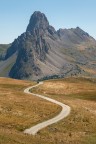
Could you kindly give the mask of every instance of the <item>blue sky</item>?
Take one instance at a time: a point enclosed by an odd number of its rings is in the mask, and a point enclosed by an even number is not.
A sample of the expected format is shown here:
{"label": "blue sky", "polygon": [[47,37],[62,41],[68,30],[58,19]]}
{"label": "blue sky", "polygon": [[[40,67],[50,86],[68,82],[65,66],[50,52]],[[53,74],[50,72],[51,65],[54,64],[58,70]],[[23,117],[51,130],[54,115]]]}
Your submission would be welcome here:
{"label": "blue sky", "polygon": [[30,17],[34,11],[40,11],[44,13],[47,17],[49,21],[50,24],[55,27],[56,30],[60,28],[74,28],[78,26],[80,27],[87,32],[96,39],[96,0],[0,0],[0,43],[10,43],[16,38],[24,32],[26,31],[26,28],[29,22]]}

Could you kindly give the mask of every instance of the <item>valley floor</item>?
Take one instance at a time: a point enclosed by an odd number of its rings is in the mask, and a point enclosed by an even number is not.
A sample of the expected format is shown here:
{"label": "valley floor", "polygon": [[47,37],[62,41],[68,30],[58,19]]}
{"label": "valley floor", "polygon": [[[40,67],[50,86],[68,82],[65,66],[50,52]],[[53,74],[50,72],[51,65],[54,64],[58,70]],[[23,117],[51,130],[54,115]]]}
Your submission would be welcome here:
{"label": "valley floor", "polygon": [[43,121],[51,118],[58,114],[61,110],[61,107],[58,106],[50,102],[48,102],[39,98],[26,94],[23,93],[24,89],[35,84],[34,82],[14,80],[5,78],[0,78],[0,144],[56,144],[95,144],[96,142],[96,79],[74,78],[68,78],[64,79],[52,80],[45,81],[43,85],[40,85],[40,86],[33,89],[32,90],[33,93],[38,93],[57,100],[70,106],[72,110],[71,109],[71,113],[67,118],[40,131],[38,132],[37,136],[27,135],[22,132],[27,128]]}

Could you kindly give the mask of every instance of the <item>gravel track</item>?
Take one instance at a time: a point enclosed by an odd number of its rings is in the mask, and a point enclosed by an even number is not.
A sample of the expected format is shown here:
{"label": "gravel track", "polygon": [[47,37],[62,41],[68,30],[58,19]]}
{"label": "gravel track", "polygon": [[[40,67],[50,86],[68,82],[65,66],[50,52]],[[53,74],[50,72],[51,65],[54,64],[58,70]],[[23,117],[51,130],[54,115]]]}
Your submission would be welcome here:
{"label": "gravel track", "polygon": [[34,86],[29,87],[24,90],[24,93],[30,94],[37,97],[44,99],[58,105],[62,107],[62,109],[60,113],[56,116],[53,118],[40,123],[30,128],[25,130],[24,133],[29,134],[36,135],[38,131],[39,131],[44,128],[55,123],[56,123],[61,120],[68,116],[70,113],[71,108],[69,106],[62,103],[53,99],[46,97],[42,95],[31,93],[30,90],[31,89],[40,85],[44,83],[42,82],[40,82],[40,83]]}

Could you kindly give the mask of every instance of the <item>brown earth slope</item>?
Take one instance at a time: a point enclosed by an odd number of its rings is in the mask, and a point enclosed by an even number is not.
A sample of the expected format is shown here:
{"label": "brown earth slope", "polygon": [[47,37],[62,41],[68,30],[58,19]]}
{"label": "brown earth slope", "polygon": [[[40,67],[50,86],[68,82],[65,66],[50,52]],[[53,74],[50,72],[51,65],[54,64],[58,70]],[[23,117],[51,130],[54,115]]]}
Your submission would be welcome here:
{"label": "brown earth slope", "polygon": [[63,102],[71,107],[71,114],[65,119],[60,122],[49,127],[41,131],[40,133],[42,136],[42,137],[46,136],[46,139],[49,138],[49,143],[51,143],[53,141],[54,144],[59,144],[57,143],[64,144],[95,144],[96,142],[96,79],[75,78],[66,78],[68,79],[64,79],[45,81],[44,84],[32,90],[32,92],[42,94],[57,100]]}
{"label": "brown earth slope", "polygon": [[96,79],[74,78],[63,79],[46,81],[43,85],[39,87],[32,90],[32,92],[42,94],[57,100],[63,102],[71,107],[71,114],[65,119],[40,131],[36,136],[29,135],[25,135],[23,132],[24,129],[29,127],[44,120],[54,116],[55,115],[61,110],[59,107],[53,104],[46,101],[42,101],[42,100],[33,96],[24,94],[23,90],[31,85],[35,84],[36,83],[25,81],[21,81],[9,79],[1,78],[0,81],[0,143],[3,144],[38,144],[64,144],[95,144],[96,142]]}
{"label": "brown earth slope", "polygon": [[24,93],[24,89],[29,86],[31,86],[35,84],[34,82],[23,81],[10,79],[2,78],[0,78],[0,144],[21,144],[23,143],[28,144],[32,144],[32,140],[33,142],[33,143],[37,142],[41,139],[38,137],[38,139],[33,139],[35,138],[24,134],[23,131],[31,126],[55,116],[61,109],[61,108],[54,104],[38,98],[34,96],[30,95]]}

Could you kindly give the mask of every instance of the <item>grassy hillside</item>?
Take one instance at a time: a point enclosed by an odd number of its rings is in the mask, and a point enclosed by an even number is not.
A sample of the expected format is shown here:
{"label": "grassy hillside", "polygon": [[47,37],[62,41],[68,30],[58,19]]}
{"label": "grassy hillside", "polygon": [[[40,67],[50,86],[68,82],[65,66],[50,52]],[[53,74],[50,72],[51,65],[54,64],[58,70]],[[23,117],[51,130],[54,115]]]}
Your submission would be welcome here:
{"label": "grassy hillside", "polygon": [[3,57],[5,54],[8,48],[8,46],[9,48],[11,44],[0,44],[0,59],[3,58]]}
{"label": "grassy hillside", "polygon": [[7,49],[11,44],[0,44],[0,53],[5,52]]}
{"label": "grassy hillside", "polygon": [[0,144],[32,144],[32,140],[34,144],[35,143],[39,143],[37,142],[41,140],[40,136],[38,136],[38,138],[31,137],[33,136],[23,134],[23,130],[30,127],[35,124],[48,119],[54,116],[55,115],[57,115],[61,109],[61,108],[51,103],[40,99],[31,95],[24,94],[23,90],[27,87],[36,83],[32,82],[15,80],[4,78],[0,78]]}
{"label": "grassy hillside", "polygon": [[49,127],[45,129],[40,132],[41,137],[43,137],[47,139],[49,138],[49,142],[50,144],[53,140],[53,143],[60,144],[84,144],[95,144],[96,142],[96,79],[75,78],[66,78],[68,79],[63,79],[55,80],[45,81],[44,85],[42,85],[36,88],[34,88],[33,92],[42,94],[60,101],[63,102],[71,107],[71,114],[67,118],[60,122]]}
{"label": "grassy hillside", "polygon": [[54,116],[55,115],[61,110],[61,108],[51,103],[33,96],[29,95],[23,93],[23,90],[27,87],[31,85],[34,85],[36,83],[25,81],[21,81],[3,78],[0,78],[0,143],[3,144],[58,144],[96,144],[96,79],[74,78],[68,78],[64,79],[54,80],[45,81],[44,84],[32,90],[35,93],[40,93],[49,97],[53,98],[62,102],[69,105],[71,108],[71,113],[68,117],[61,121],[40,131],[36,136],[29,135],[23,134],[23,130],[26,128],[31,126],[39,122]]}

